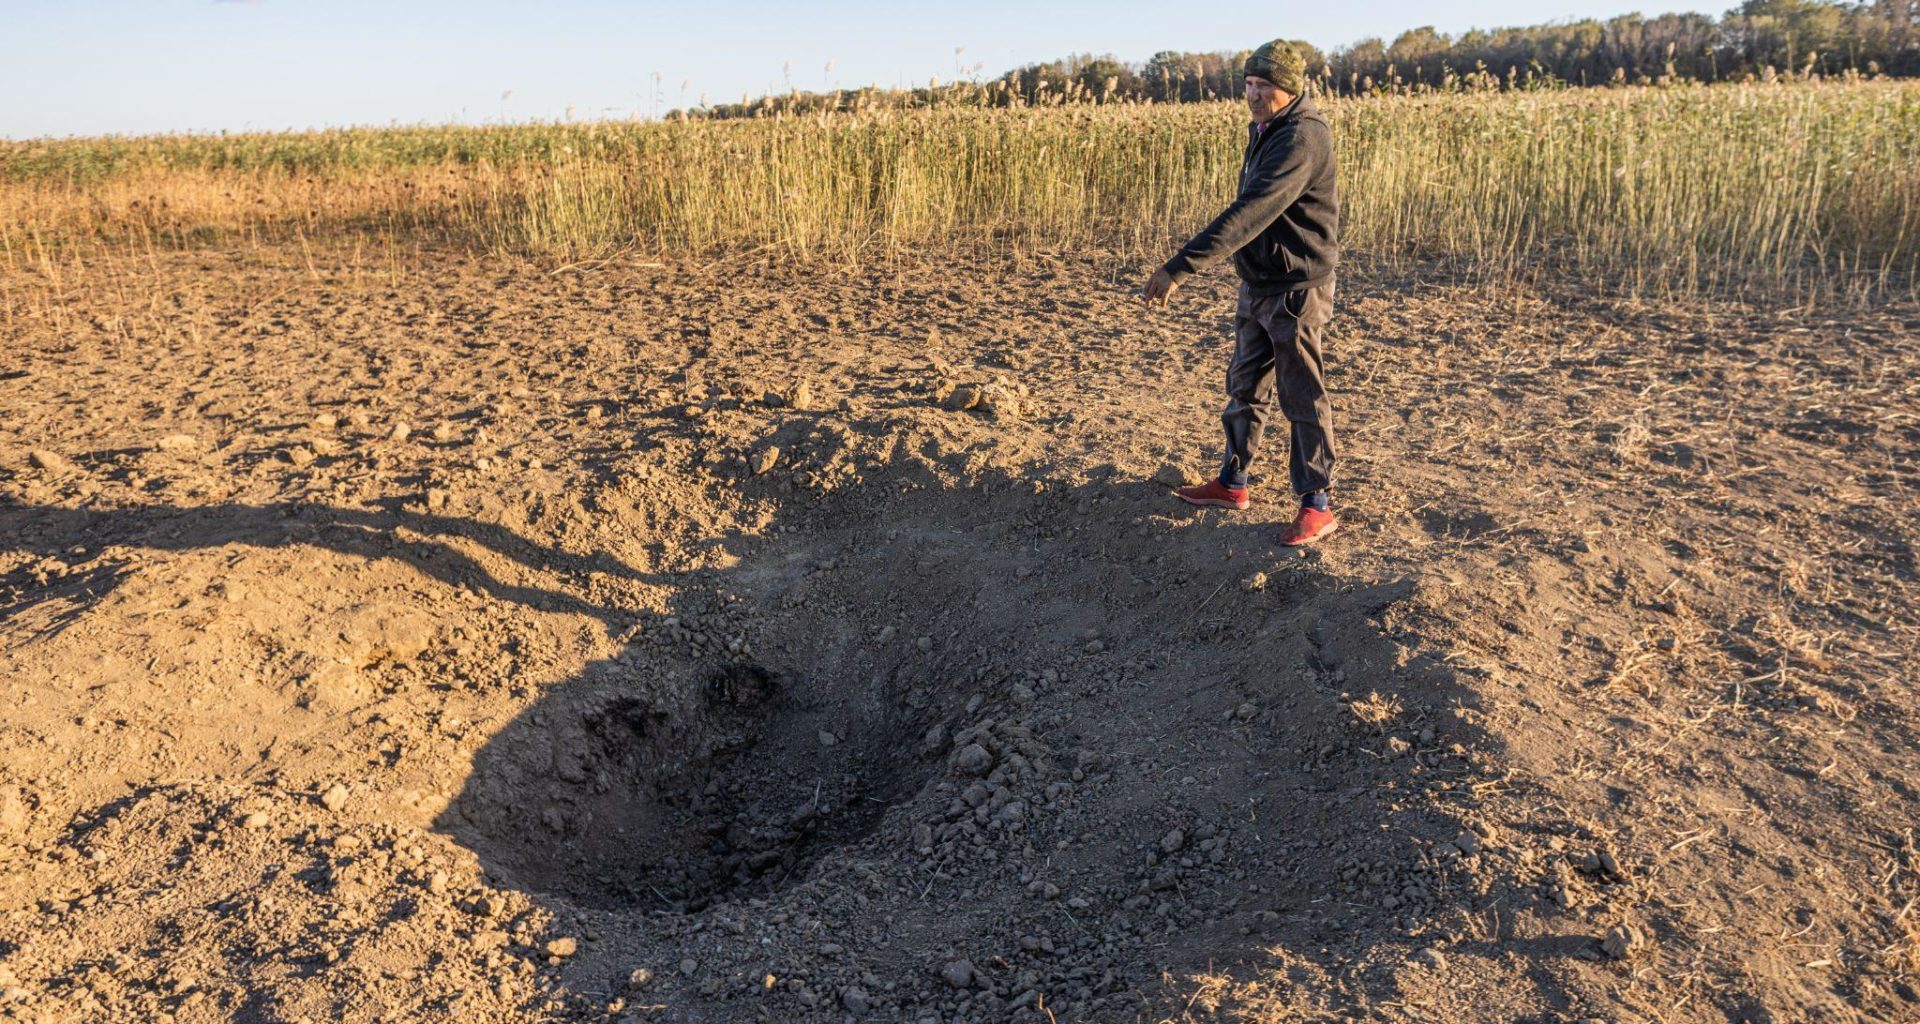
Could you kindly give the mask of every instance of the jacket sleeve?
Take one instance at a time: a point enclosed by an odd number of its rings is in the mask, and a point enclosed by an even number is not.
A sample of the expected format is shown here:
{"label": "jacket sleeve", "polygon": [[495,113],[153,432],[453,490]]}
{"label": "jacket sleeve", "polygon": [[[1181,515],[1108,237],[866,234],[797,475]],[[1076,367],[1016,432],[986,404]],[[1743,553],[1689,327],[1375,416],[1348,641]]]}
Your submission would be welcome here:
{"label": "jacket sleeve", "polygon": [[1298,122],[1289,145],[1269,148],[1236,199],[1205,228],[1194,236],[1163,266],[1177,283],[1225,258],[1253,240],[1302,196],[1331,152],[1331,135],[1323,123],[1304,119]]}

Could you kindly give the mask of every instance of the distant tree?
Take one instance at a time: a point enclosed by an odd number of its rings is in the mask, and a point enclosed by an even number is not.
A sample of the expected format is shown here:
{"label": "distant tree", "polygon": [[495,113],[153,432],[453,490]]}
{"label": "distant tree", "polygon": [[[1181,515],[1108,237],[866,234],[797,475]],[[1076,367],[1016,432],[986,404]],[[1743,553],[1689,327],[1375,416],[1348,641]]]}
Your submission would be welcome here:
{"label": "distant tree", "polygon": [[[1920,0],[1745,0],[1720,18],[1694,13],[1622,16],[1539,25],[1470,30],[1453,38],[1427,25],[1402,32],[1389,44],[1374,36],[1326,53],[1302,40],[1291,41],[1322,88],[1340,93],[1437,89],[1717,80],[1784,74],[1920,76]],[[704,116],[736,117],[895,106],[1137,100],[1168,103],[1239,97],[1247,51],[1191,53],[1163,50],[1137,66],[1108,55],[1078,55],[1010,70],[984,88],[968,84],[907,90],[864,89],[823,94],[793,93],[704,109]]]}

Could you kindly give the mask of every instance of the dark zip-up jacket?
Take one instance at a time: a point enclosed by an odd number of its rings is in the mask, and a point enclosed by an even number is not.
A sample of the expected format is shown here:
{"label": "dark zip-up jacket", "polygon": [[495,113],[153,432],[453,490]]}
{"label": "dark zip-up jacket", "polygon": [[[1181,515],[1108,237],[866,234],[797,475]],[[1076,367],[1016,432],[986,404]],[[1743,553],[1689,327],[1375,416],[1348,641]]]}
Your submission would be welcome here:
{"label": "dark zip-up jacket", "polygon": [[1331,129],[1311,99],[1301,96],[1269,122],[1264,132],[1251,126],[1237,198],[1204,229],[1190,240],[1164,266],[1176,283],[1229,255],[1252,295],[1267,296],[1311,288],[1331,280],[1338,258],[1338,211]]}

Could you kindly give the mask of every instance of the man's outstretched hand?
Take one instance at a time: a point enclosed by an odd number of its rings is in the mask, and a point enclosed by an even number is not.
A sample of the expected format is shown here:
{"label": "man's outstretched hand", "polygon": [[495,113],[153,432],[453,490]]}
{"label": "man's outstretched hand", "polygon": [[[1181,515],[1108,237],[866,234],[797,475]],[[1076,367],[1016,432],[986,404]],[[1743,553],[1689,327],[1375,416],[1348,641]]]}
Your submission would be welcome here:
{"label": "man's outstretched hand", "polygon": [[1148,307],[1166,307],[1169,297],[1178,286],[1166,269],[1162,267],[1155,270],[1142,290],[1141,298]]}

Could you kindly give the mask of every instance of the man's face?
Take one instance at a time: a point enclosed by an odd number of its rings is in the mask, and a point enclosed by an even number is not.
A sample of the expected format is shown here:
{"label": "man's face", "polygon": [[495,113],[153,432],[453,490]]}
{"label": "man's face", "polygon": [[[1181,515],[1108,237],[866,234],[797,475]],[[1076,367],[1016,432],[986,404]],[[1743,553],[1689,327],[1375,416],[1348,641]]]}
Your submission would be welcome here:
{"label": "man's face", "polygon": [[1254,123],[1263,124],[1270,120],[1292,101],[1293,96],[1266,79],[1258,76],[1248,75],[1245,79],[1245,96]]}

